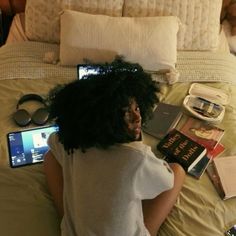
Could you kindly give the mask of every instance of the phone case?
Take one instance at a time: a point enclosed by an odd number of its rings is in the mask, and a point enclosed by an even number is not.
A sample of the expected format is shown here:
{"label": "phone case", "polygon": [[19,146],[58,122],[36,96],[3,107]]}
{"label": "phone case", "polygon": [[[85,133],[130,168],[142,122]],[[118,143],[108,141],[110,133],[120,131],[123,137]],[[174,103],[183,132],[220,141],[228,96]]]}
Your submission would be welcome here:
{"label": "phone case", "polygon": [[224,116],[225,112],[225,105],[227,105],[228,104],[230,99],[228,94],[227,94],[223,91],[219,89],[197,83],[193,83],[190,88],[189,91],[189,95],[186,96],[183,102],[183,105],[186,110],[192,115],[200,119],[204,120],[208,122],[217,123],[221,122]]}
{"label": "phone case", "polygon": [[236,234],[236,224],[234,225],[225,232],[225,235],[228,236],[235,236]]}

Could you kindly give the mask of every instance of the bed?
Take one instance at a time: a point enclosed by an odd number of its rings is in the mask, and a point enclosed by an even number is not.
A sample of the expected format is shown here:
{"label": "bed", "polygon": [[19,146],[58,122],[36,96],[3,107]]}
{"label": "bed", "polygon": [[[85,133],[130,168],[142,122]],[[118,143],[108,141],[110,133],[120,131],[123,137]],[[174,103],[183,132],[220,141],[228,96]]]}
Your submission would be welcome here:
{"label": "bed", "polygon": [[[173,36],[174,30],[164,32],[167,38],[163,39],[172,46],[167,46],[168,57],[159,54],[161,63],[145,63],[147,59],[137,49],[143,50],[144,44],[132,45],[138,53],[124,55],[131,60],[136,60],[145,66],[155,80],[159,81],[161,86],[160,97],[161,101],[178,105],[182,104],[184,98],[193,82],[203,83],[210,86],[224,90],[230,97],[230,102],[226,107],[226,113],[222,122],[218,125],[226,131],[221,141],[225,147],[224,156],[236,154],[236,58],[230,51],[224,32],[220,30],[220,16],[222,5],[221,0],[194,0],[138,1],[132,0],[100,1],[65,1],[60,6],[59,1],[33,0],[26,0],[26,6],[20,6],[25,12],[17,13],[14,18],[6,44],[0,48],[0,154],[0,235],[13,236],[53,236],[60,235],[60,221],[47,188],[42,164],[12,169],[9,165],[6,133],[22,129],[15,124],[12,118],[17,102],[22,95],[29,93],[34,93],[44,96],[56,85],[65,83],[77,79],[76,64],[82,61],[77,61],[79,53],[85,52],[78,47],[76,38],[86,37],[83,30],[79,32],[73,31],[79,22],[74,19],[81,19],[81,15],[70,15],[70,10],[89,13],[95,21],[103,14],[119,19],[124,16],[131,17],[138,17],[172,15],[178,16],[178,19],[170,19],[173,28],[173,23],[180,20],[178,32]],[[175,206],[159,231],[158,236],[223,236],[226,229],[236,223],[236,197],[225,201],[220,199],[206,172],[199,181],[188,175]],[[150,145],[155,153],[159,156],[156,147],[158,140],[144,133],[143,136],[144,142]],[[58,13],[64,9],[68,9],[69,18],[64,18],[59,25],[59,19],[64,14]],[[159,46],[152,41],[149,46],[150,52],[163,45],[159,40]],[[106,31],[106,36],[112,32],[113,27]],[[76,32],[76,36],[69,34],[67,30]],[[123,50],[124,45],[117,45],[119,50]],[[97,40],[92,43],[101,45],[101,41]],[[72,20],[69,25],[64,22],[68,19]],[[188,115],[184,112],[183,122]],[[78,26],[86,28],[85,23]],[[84,44],[91,42],[86,38]],[[158,31],[154,35],[161,37]],[[159,67],[159,71],[155,70],[155,66]],[[118,24],[112,20],[111,24]],[[31,124],[27,128],[35,127]],[[70,25],[70,30],[65,26]],[[68,35],[61,35],[63,32]],[[152,22],[149,27],[153,27]]]}

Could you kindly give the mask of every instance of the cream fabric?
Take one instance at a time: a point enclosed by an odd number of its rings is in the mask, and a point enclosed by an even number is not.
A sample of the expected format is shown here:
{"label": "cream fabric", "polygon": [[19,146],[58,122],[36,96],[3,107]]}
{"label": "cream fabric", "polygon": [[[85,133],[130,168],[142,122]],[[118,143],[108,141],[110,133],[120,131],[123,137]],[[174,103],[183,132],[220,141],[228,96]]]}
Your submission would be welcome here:
{"label": "cream fabric", "polygon": [[218,43],[220,14],[221,10],[222,0],[155,0],[125,0],[124,9],[124,16],[151,16],[174,15],[180,18],[182,25],[180,28],[178,35],[178,50],[213,50],[217,48]]}
{"label": "cream fabric", "polygon": [[76,68],[67,67],[63,67],[58,64],[45,63],[45,55],[52,52],[55,56],[55,60],[59,60],[59,46],[56,44],[52,44],[40,42],[25,41],[23,42],[17,42],[10,44],[3,45],[0,49],[1,49],[0,58],[0,80],[17,79],[23,79],[23,78],[36,80],[42,78],[59,80],[63,78],[69,80],[67,81],[77,79],[77,73]]}
{"label": "cream fabric", "polygon": [[139,63],[145,70],[156,71],[163,69],[170,69],[175,67],[177,52],[176,48],[177,38],[177,33],[179,25],[179,20],[175,17],[139,17],[135,18],[123,17],[113,17],[98,15],[94,15],[76,12],[77,11],[66,10],[61,17],[61,33],[60,56],[61,65],[76,65],[80,63],[84,63],[85,59],[97,63],[112,61],[117,55],[123,56],[125,60]]}
{"label": "cream fabric", "polygon": [[[53,64],[44,63],[43,60],[45,56],[48,52],[54,53],[54,55],[59,55],[59,45],[39,42],[34,42],[28,41],[26,42],[21,42],[12,44],[8,44],[1,47],[0,60],[0,81],[3,80],[30,79],[36,81],[42,78],[59,80],[60,82],[63,77],[67,81],[77,79],[77,71],[75,65],[74,67],[60,66],[59,63],[55,65]],[[236,72],[235,67],[236,61],[236,57],[229,53],[216,52],[212,53],[213,52],[179,51],[177,55],[177,61],[176,66],[180,75],[179,82],[224,82],[236,85]],[[159,73],[152,73],[153,79],[166,84],[166,75]]]}
{"label": "cream fabric", "polygon": [[[58,51],[60,46],[33,42],[24,42],[6,45],[0,48],[0,92],[0,102],[1,106],[0,119],[0,185],[0,231],[2,236],[60,236],[60,220],[47,187],[42,164],[14,169],[10,169],[8,154],[6,134],[19,129],[12,120],[12,114],[15,110],[17,102],[22,95],[29,93],[34,93],[44,96],[56,85],[65,83],[76,79],[76,67],[69,68],[42,63],[43,56],[46,51]],[[158,232],[158,236],[222,236],[225,229],[235,221],[236,203],[236,198],[225,201],[221,200],[206,173],[198,181],[190,176],[186,176],[184,185],[174,207]],[[201,65],[209,65],[209,77],[220,68],[225,73],[225,79],[229,78],[230,72],[235,73],[230,76],[236,82],[235,57],[231,55],[232,60],[230,67],[225,67],[227,62],[224,57],[216,62],[213,56],[217,53],[212,53],[210,61],[205,53],[195,52],[180,52],[181,58],[177,62],[181,77],[185,69],[186,80],[189,73],[193,73],[196,79],[205,76],[207,72],[198,75]],[[231,102],[226,108],[226,114],[220,126],[226,130],[221,142],[226,147],[223,156],[236,154],[236,86],[230,82],[226,83],[214,82],[207,85],[222,89],[231,95]],[[171,86],[161,84],[162,101],[180,106],[189,89],[191,82],[187,83],[177,83]],[[144,143],[150,145],[153,151],[158,155],[156,148],[158,140],[144,133],[143,134]],[[192,63],[191,68],[195,68],[191,58],[197,59],[199,70],[187,69],[190,61]],[[191,54],[198,54],[198,57],[187,56]],[[30,222],[24,228],[25,222]],[[182,118],[179,125],[183,124]]]}
{"label": "cream fabric", "polygon": [[44,41],[54,43],[58,43],[60,36],[59,37],[60,31],[60,12],[64,9],[72,9],[80,11],[85,12],[96,14],[102,14],[114,16],[121,16],[122,14],[123,0],[68,0],[27,0],[26,4],[25,13],[25,21],[26,33],[27,37],[31,40],[38,41]]}
{"label": "cream fabric", "polygon": [[222,26],[221,27],[219,37],[219,45],[216,51],[219,52],[221,52],[230,53],[230,49],[226,34]]}

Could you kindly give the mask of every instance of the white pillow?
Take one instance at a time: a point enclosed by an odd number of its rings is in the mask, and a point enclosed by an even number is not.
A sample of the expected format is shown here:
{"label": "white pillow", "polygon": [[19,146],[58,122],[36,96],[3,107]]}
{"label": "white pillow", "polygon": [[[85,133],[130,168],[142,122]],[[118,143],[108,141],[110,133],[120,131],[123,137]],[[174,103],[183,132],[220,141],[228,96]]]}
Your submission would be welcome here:
{"label": "white pillow", "polygon": [[140,1],[136,0],[124,0],[124,6],[123,15],[131,17],[144,16],[154,16],[173,15],[179,17],[182,24],[179,31],[178,36],[177,46],[178,50],[213,50],[217,49],[218,45],[218,41],[220,25],[220,15],[222,3],[222,0],[144,0]]}
{"label": "white pillow", "polygon": [[217,52],[231,53],[230,52],[229,43],[228,43],[226,34],[222,26],[220,31],[219,38],[219,45],[216,51]]}
{"label": "white pillow", "polygon": [[230,23],[226,20],[225,19],[222,23],[222,27],[225,33],[229,46],[230,50],[232,53],[236,53],[236,34],[234,37],[231,33],[231,27]]}
{"label": "white pillow", "polygon": [[118,55],[123,56],[125,60],[132,62],[139,63],[145,70],[156,71],[163,69],[174,69],[176,61],[177,53],[176,44],[177,46],[177,34],[179,26],[179,22],[178,18],[173,16],[165,17],[112,17],[101,15],[93,15],[69,10],[65,10],[61,16],[60,61],[62,65],[69,65],[74,66],[78,64],[83,63],[87,60],[97,63],[110,62]]}
{"label": "white pillow", "polygon": [[78,11],[95,14],[103,14],[113,16],[121,16],[123,7],[123,0],[74,0],[27,0],[25,10],[25,29],[28,39],[36,41],[44,41],[52,43],[58,43],[60,36],[60,12],[64,9],[72,9]]}

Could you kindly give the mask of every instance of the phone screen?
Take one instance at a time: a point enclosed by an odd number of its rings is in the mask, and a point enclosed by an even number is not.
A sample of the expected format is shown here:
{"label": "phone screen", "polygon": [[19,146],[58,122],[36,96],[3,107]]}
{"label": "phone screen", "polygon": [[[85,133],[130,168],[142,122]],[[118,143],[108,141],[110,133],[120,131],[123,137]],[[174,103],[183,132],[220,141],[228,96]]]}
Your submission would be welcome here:
{"label": "phone screen", "polygon": [[54,125],[42,127],[13,132],[7,134],[7,138],[9,155],[9,162],[11,167],[13,168],[22,166],[35,164],[38,163],[43,162],[43,156],[48,150],[47,140],[50,134],[58,131],[58,126]]}
{"label": "phone screen", "polygon": [[236,224],[233,226],[224,233],[228,236],[236,236]]}
{"label": "phone screen", "polygon": [[99,72],[101,68],[101,66],[97,65],[88,65],[82,64],[77,66],[78,75],[78,79],[82,79],[84,76],[92,74],[99,74]]}
{"label": "phone screen", "polygon": [[[77,75],[78,79],[86,78],[85,76],[93,74],[98,74],[107,73],[111,71],[112,71],[113,67],[112,65],[108,65],[90,64],[78,64],[77,67]],[[131,68],[117,68],[115,69],[121,71],[126,71],[135,72],[139,69],[135,66]]]}

